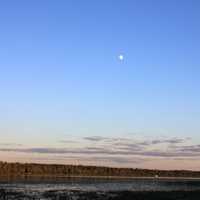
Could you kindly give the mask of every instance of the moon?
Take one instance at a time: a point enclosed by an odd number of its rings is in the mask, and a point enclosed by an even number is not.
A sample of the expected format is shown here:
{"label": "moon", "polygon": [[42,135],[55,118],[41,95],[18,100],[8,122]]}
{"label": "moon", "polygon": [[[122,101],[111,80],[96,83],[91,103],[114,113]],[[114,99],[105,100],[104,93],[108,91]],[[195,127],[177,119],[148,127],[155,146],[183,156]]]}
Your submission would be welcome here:
{"label": "moon", "polygon": [[122,61],[124,60],[124,57],[121,53],[118,57],[119,60]]}

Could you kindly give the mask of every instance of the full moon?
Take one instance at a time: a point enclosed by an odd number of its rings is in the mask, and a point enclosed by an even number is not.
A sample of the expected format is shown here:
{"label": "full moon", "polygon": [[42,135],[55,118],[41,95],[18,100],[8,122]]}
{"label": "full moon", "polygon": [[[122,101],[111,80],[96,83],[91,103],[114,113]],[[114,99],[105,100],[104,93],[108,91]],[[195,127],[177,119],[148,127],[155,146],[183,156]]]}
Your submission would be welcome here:
{"label": "full moon", "polygon": [[118,57],[118,58],[120,61],[124,60],[124,57],[121,53]]}

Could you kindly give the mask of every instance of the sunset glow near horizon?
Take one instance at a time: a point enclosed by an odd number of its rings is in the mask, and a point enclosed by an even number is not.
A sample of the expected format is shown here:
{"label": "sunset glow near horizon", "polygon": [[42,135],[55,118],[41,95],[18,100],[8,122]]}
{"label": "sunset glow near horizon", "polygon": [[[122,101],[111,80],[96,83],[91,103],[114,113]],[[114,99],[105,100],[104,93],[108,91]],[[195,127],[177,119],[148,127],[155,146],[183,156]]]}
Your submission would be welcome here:
{"label": "sunset glow near horizon", "polygon": [[199,57],[200,47],[200,2],[196,0],[170,0],[166,1],[128,0],[123,1],[105,0],[97,1],[63,0],[55,1],[51,0],[17,1],[10,0],[0,2],[0,106],[0,160],[12,162],[22,162],[76,164],[122,167],[168,169],[183,169],[200,170],[200,96],[199,92],[200,78],[200,61]]}

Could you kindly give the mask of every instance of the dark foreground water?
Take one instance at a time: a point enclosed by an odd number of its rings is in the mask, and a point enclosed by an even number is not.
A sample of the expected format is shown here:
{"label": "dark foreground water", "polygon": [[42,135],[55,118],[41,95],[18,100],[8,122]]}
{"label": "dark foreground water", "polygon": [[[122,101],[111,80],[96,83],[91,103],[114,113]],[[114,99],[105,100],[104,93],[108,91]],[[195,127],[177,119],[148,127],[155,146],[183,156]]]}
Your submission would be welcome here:
{"label": "dark foreground water", "polygon": [[38,200],[46,200],[50,199],[61,200],[106,200],[152,200],[150,199],[156,200],[160,199],[161,200],[200,200],[200,180],[177,179],[100,179],[82,178],[60,179],[40,179],[14,179],[4,180],[0,181],[0,200],[12,200],[16,199],[23,200],[33,199]]}

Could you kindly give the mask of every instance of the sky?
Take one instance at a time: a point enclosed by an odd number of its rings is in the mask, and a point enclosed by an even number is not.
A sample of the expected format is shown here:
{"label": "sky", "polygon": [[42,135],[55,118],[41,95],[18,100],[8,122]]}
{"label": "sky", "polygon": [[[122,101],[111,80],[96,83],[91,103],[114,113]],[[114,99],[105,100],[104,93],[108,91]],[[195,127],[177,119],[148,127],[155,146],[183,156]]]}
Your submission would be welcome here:
{"label": "sky", "polygon": [[166,1],[154,0],[102,0],[98,1],[88,0],[41,0],[17,0],[0,1],[0,158],[4,161],[17,162],[28,162],[95,165],[169,169],[183,169],[200,170],[200,95],[199,91],[200,79],[200,61],[199,57],[200,47],[200,2],[196,0],[170,0]]}

